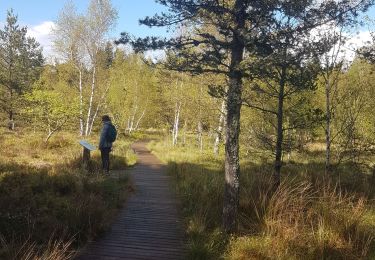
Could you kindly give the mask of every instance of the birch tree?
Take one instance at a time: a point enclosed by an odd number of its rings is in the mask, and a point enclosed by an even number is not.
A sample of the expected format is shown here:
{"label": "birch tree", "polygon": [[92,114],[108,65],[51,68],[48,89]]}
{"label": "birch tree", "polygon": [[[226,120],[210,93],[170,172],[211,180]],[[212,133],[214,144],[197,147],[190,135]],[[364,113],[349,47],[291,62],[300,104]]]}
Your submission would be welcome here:
{"label": "birch tree", "polygon": [[[97,76],[100,66],[106,66],[100,62],[100,52],[105,50],[109,31],[113,28],[117,20],[117,12],[111,4],[110,0],[91,0],[86,14],[77,14],[76,9],[70,1],[60,13],[54,32],[55,37],[54,42],[55,47],[59,52],[64,60],[72,63],[76,68],[80,78],[76,84],[78,90],[80,103],[80,135],[90,135],[97,115],[104,104],[106,93],[108,92],[109,86],[107,81],[99,82]],[[90,79],[88,83],[88,90],[84,91],[86,74],[90,74]]]}
{"label": "birch tree", "polygon": [[55,28],[53,28],[53,32],[54,40],[53,38],[54,47],[57,52],[65,62],[69,62],[73,64],[78,74],[78,82],[72,83],[78,91],[79,99],[79,131],[81,136],[84,135],[84,77],[86,61],[86,53],[83,46],[82,37],[84,24],[82,15],[77,14],[76,9],[72,2],[68,2],[60,12],[56,24]]}
{"label": "birch tree", "polygon": [[323,55],[322,60],[322,69],[321,74],[323,81],[324,86],[325,106],[325,124],[324,128],[325,136],[326,147],[325,164],[325,174],[329,173],[331,170],[332,158],[331,160],[332,155],[331,148],[333,140],[332,135],[332,119],[336,104],[334,102],[338,93],[338,81],[340,76],[342,72],[344,61],[340,54],[342,54],[342,48],[345,40],[342,33],[343,29],[337,29],[334,25],[328,27],[329,32],[325,32],[329,37],[337,39],[337,43],[333,46],[331,50]]}
{"label": "birch tree", "polygon": [[[95,109],[94,106],[94,100],[98,85],[97,79],[98,61],[99,60],[98,55],[99,51],[105,49],[106,39],[108,32],[112,30],[117,20],[117,12],[111,4],[110,0],[91,0],[87,13],[84,17],[84,25],[82,37],[82,41],[88,55],[89,64],[89,69],[91,72],[91,83],[85,127],[85,135],[89,135],[91,133],[94,122],[103,100],[102,95],[100,96]],[[106,93],[108,90],[105,90]]]}

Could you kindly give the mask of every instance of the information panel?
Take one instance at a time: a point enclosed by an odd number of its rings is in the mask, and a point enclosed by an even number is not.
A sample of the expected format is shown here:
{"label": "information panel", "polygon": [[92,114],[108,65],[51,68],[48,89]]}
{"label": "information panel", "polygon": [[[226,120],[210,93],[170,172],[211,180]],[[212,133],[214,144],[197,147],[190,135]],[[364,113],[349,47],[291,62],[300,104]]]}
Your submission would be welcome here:
{"label": "information panel", "polygon": [[79,143],[84,147],[91,151],[97,150],[95,149],[97,148],[93,145],[84,140],[80,140]]}

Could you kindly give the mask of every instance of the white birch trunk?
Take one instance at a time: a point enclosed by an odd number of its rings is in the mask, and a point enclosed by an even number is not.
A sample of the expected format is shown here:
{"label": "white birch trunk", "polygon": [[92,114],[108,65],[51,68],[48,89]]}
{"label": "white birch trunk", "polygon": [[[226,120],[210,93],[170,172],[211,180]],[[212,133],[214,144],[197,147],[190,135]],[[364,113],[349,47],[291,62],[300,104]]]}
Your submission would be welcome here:
{"label": "white birch trunk", "polygon": [[108,85],[103,94],[100,98],[99,102],[96,108],[94,115],[92,117],[91,121],[88,135],[91,135],[92,130],[95,120],[100,109],[104,102],[105,97],[108,92],[110,85]]}
{"label": "white birch trunk", "polygon": [[325,90],[326,98],[326,127],[325,131],[326,137],[326,158],[325,173],[328,173],[330,169],[330,167],[331,161],[330,163],[331,155],[331,114],[330,93],[331,89],[330,86],[330,82],[329,77],[327,77],[326,82]]}
{"label": "white birch trunk", "polygon": [[88,111],[87,115],[86,124],[85,135],[88,136],[89,132],[91,116],[91,112],[93,103],[93,99],[95,91],[95,83],[96,69],[95,64],[93,68],[92,79],[91,92],[90,97]]}
{"label": "white birch trunk", "polygon": [[146,109],[145,111],[144,109],[141,115],[138,119],[135,125],[134,130],[137,130],[139,126],[140,122],[141,121],[145,114]]}
{"label": "white birch trunk", "polygon": [[88,135],[91,135],[92,130],[94,123],[95,120],[97,116],[99,110],[101,106],[99,103],[94,114],[91,120],[90,127],[89,126],[89,131]]}
{"label": "white birch trunk", "polygon": [[131,116],[128,120],[128,125],[127,130],[129,134],[134,130],[135,121],[135,117],[138,109],[138,106],[136,105]]}
{"label": "white birch trunk", "polygon": [[79,93],[80,103],[79,107],[80,119],[79,117],[80,125],[80,136],[83,136],[84,130],[83,113],[83,95],[82,78],[82,69],[80,68],[78,68],[79,72]]}
{"label": "white birch trunk", "polygon": [[180,102],[176,102],[176,107],[175,114],[174,125],[172,134],[173,142],[173,146],[177,145],[178,140],[179,122],[181,106],[181,100]]}
{"label": "white birch trunk", "polygon": [[134,129],[134,124],[135,118],[138,108],[138,107],[136,104],[134,111],[132,115],[130,129],[131,133]]}
{"label": "white birch trunk", "polygon": [[127,121],[127,126],[126,130],[128,133],[129,135],[130,123],[130,118],[128,118]]}
{"label": "white birch trunk", "polygon": [[224,121],[226,113],[225,112],[226,105],[225,100],[223,100],[221,106],[220,112],[219,123],[216,132],[215,138],[213,151],[215,155],[218,155],[219,153],[219,145],[221,141],[222,137],[222,133],[223,129]]}

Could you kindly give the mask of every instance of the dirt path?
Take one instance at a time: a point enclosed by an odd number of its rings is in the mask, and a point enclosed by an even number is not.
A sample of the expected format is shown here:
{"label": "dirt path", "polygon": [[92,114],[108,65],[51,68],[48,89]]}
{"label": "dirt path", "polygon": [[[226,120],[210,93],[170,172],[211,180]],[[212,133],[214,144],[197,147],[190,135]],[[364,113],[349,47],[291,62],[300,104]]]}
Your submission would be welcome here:
{"label": "dirt path", "polygon": [[166,166],[161,163],[146,147],[146,142],[137,142],[132,146],[138,157],[137,165],[129,171],[134,182],[136,191],[128,200],[126,206],[121,212],[109,231],[101,238],[97,241],[89,243],[82,255],[77,258],[81,260],[110,259],[184,259],[184,235],[181,221],[177,213],[177,201],[170,188],[170,179],[166,174]]}

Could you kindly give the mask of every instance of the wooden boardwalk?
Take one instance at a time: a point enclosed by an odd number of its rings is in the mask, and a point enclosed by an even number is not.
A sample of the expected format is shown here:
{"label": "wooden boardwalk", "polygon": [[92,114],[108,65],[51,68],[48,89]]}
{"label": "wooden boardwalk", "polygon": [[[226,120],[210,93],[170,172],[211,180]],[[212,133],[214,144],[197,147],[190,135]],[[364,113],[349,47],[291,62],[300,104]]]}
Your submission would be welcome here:
{"label": "wooden boardwalk", "polygon": [[128,199],[127,204],[121,212],[109,231],[101,238],[97,241],[91,242],[77,259],[84,260],[93,260],[102,259],[106,260],[123,259],[184,259],[184,238],[183,225],[178,216],[177,209],[177,202],[175,197],[169,186],[170,182],[169,178],[166,174],[166,166],[161,163],[146,147],[146,142],[138,142],[132,145],[138,157],[137,165],[130,172],[135,185],[135,193]]}

